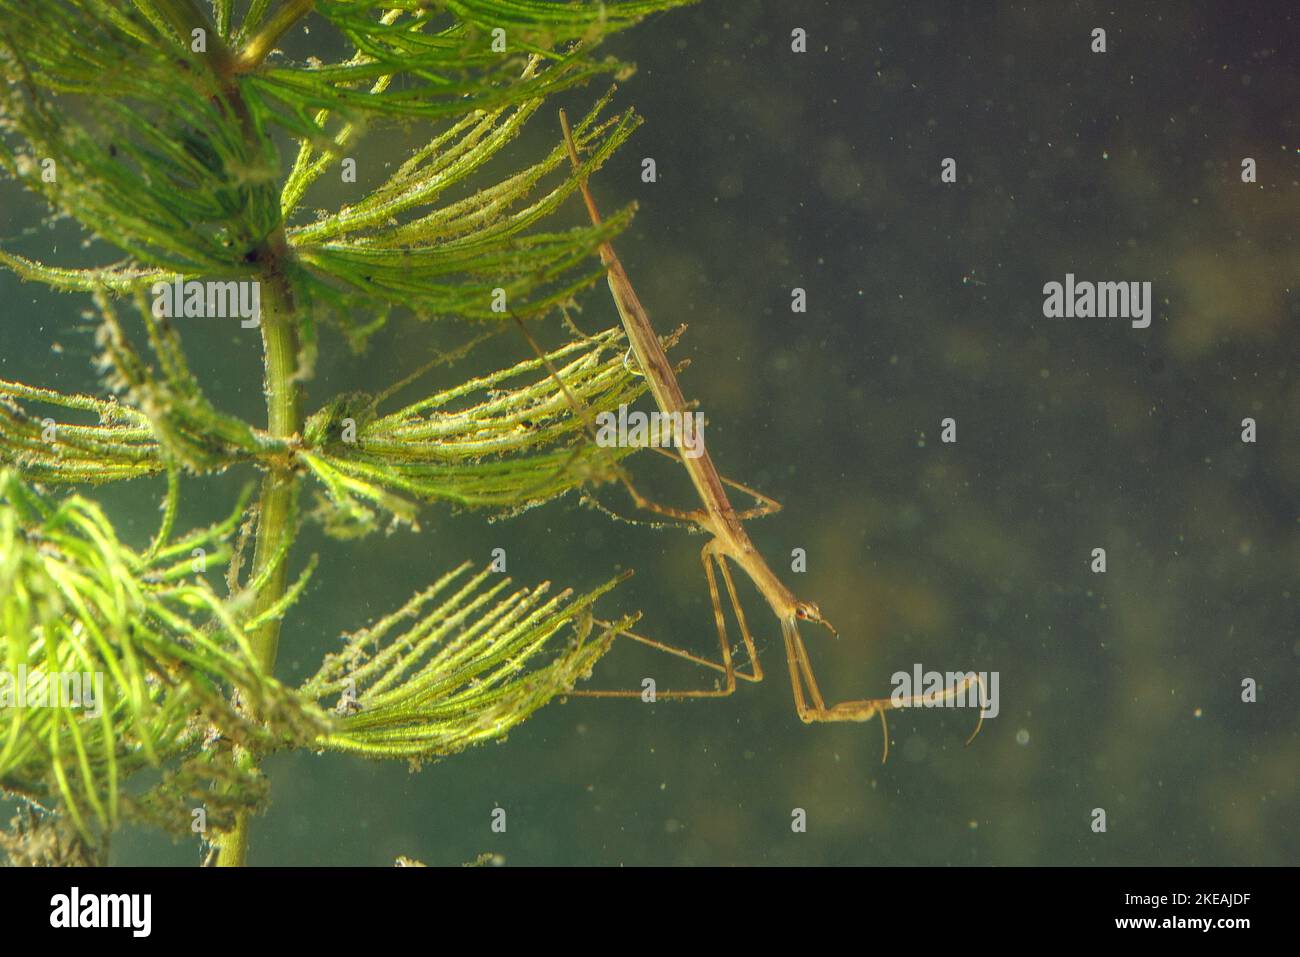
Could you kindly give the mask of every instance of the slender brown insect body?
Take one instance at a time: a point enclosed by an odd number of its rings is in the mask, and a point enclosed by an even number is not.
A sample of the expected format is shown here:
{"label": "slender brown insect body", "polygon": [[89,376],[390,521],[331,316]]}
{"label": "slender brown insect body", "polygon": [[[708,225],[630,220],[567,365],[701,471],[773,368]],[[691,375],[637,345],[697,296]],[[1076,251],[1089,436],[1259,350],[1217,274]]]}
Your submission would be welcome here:
{"label": "slender brown insect body", "polygon": [[[935,699],[918,695],[898,701],[890,698],[848,700],[827,706],[820,691],[797,623],[802,620],[820,624],[836,634],[815,603],[798,600],[757,551],[742,524],[744,520],[779,510],[779,503],[747,487],[721,477],[705,446],[697,456],[675,455],[687,471],[703,507],[695,510],[675,509],[646,500],[624,476],[623,481],[639,507],[697,526],[712,536],[701,552],[714,608],[722,659],[719,664],[651,639],[623,631],[634,640],[723,673],[726,684],[716,690],[658,692],[660,698],[720,697],[734,692],[737,678],[758,682],[764,675],[745,619],[727,560],[739,567],[762,594],[781,625],[797,713],[804,723],[849,721],[860,722],[881,718],[885,760],[889,744],[885,711],[964,695],[973,683],[979,683],[982,725],[983,683],[978,677],[968,677]],[[605,241],[599,250],[613,297],[638,363],[661,412],[681,420],[689,411],[674,370],[627,275],[611,244]],[[751,674],[739,673],[734,666],[714,568],[722,577],[752,666]],[[570,162],[581,178],[581,163],[567,118],[562,110],[560,118]],[[752,495],[760,505],[738,513],[729,500],[726,485]],[[584,177],[578,182],[590,219],[595,226],[602,221]],[[636,697],[640,691],[576,691],[572,694],[596,697]]]}

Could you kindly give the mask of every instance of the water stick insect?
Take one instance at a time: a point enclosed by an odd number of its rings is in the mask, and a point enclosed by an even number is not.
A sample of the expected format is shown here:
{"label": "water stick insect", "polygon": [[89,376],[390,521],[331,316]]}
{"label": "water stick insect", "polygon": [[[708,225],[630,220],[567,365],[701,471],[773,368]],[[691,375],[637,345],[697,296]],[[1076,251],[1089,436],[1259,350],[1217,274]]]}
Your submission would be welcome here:
{"label": "water stick insect", "polygon": [[[820,624],[839,637],[815,603],[798,599],[773,571],[748,537],[743,521],[779,510],[779,503],[757,491],[721,477],[706,446],[693,456],[673,455],[686,470],[703,507],[682,510],[652,502],[637,492],[625,475],[620,476],[637,506],[670,520],[693,525],[711,537],[701,553],[718,633],[721,659],[720,663],[626,630],[619,634],[724,674],[724,684],[714,689],[657,691],[656,698],[673,699],[721,697],[735,693],[738,679],[759,683],[764,677],[758,653],[739,600],[729,563],[741,569],[758,590],[780,623],[797,714],[804,723],[881,721],[885,761],[890,746],[885,714],[891,710],[952,700],[979,684],[981,712],[972,740],[982,727],[984,687],[978,675],[971,673],[945,692],[914,696],[847,700],[827,705],[820,690],[799,627],[800,620]],[[674,421],[684,421],[689,409],[673,369],[625,270],[608,241],[598,247],[609,286],[636,361],[661,412]],[[582,171],[577,147],[564,111],[559,112],[565,143],[590,219],[598,227],[602,221]],[[750,662],[749,673],[736,669],[717,582],[720,574]],[[640,698],[641,690],[580,690],[570,692],[571,696]],[[753,496],[758,506],[737,512],[728,498],[727,486]],[[551,372],[579,414],[590,420],[552,367]]]}

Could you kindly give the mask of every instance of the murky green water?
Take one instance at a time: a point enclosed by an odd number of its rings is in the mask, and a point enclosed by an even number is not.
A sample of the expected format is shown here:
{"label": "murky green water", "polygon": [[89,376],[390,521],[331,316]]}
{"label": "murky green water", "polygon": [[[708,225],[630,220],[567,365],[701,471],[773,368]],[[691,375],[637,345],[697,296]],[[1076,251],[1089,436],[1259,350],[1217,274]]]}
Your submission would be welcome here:
{"label": "murky green water", "polygon": [[[1300,653],[1296,611],[1300,281],[1300,81],[1283,53],[1296,21],[1209,3],[1144,5],[1141,12],[1091,5],[770,3],[711,3],[655,19],[612,45],[641,68],[618,95],[649,121],[592,185],[602,205],[642,204],[618,250],[661,332],[686,322],[684,390],[708,413],[707,441],[721,470],[782,500],[783,512],[751,524],[752,538],[780,572],[794,547],[807,550],[808,571],[787,577],[800,596],[817,600],[843,637],[805,630],[828,699],[888,695],[893,672],[924,668],[999,671],[1000,712],[969,747],[970,711],[912,711],[892,716],[893,754],[882,767],[879,724],[804,727],[795,717],[778,628],[747,584],[741,585],[768,679],[727,699],[683,704],[579,701],[549,706],[508,739],[423,769],[304,754],[270,760],[274,802],[254,833],[253,864],[388,864],[399,854],[448,865],[499,852],[510,863],[1295,864],[1300,719],[1293,703]],[[569,499],[505,522],[427,507],[422,531],[339,544],[308,533],[300,551],[320,550],[323,567],[280,645],[283,676],[306,676],[340,633],[392,608],[449,566],[505,547],[515,579],[592,586],[626,565],[638,575],[601,607],[644,610],[643,631],[706,654],[717,649],[696,534],[619,525]],[[92,344],[76,317],[85,304],[0,275],[0,376],[71,389],[87,385]],[[420,364],[424,349],[459,342],[461,330],[398,321],[360,362],[327,335],[309,408],[338,388],[378,388]],[[260,421],[260,359],[249,333],[214,327],[185,331],[194,362],[222,407]],[[1042,285],[1070,274],[1086,280],[1151,281],[1156,308],[1149,329],[1118,319],[1044,319]],[[5,248],[76,264],[100,261],[64,222],[49,230],[9,184],[0,213]],[[595,682],[632,687],[647,673],[676,688],[703,680],[635,647],[615,647]],[[137,542],[152,532],[159,482],[101,492]],[[194,863],[198,848],[133,831],[117,840],[114,862]],[[197,483],[185,506],[195,522],[222,508],[244,475]],[[638,460],[637,475],[663,496],[690,501],[659,462]],[[586,294],[581,323],[590,330],[617,322],[604,288]],[[508,336],[475,361],[519,360],[528,346]],[[556,136],[545,113],[518,155]],[[1089,52],[1089,30],[1107,29],[1108,53]],[[790,53],[792,28],[808,30],[808,53]],[[1242,158],[1258,161],[1258,184],[1240,182]],[[791,288],[807,290],[807,313],[791,313]],[[494,806],[507,809],[507,833],[489,830]],[[957,160],[957,183],[939,182],[944,157]],[[659,182],[641,182],[642,158],[655,158]],[[1258,441],[1240,441],[1244,417],[1257,420]],[[1258,702],[1241,702],[1244,678],[1258,682]],[[1093,548],[1106,549],[1106,573],[1090,571]],[[794,808],[807,811],[807,833],[791,831]],[[944,418],[955,418],[957,442],[940,441]],[[1094,808],[1106,809],[1107,833],[1092,831]],[[618,491],[605,489],[607,504],[631,511]]]}

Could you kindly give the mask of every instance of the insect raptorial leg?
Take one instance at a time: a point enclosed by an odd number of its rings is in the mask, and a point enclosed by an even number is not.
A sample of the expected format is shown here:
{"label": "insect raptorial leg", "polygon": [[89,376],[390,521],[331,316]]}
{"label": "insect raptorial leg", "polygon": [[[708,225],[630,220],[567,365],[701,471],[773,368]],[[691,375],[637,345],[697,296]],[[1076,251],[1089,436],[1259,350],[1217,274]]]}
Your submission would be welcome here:
{"label": "insect raptorial leg", "polygon": [[[866,700],[852,703],[862,706],[852,713],[826,708],[815,679],[807,652],[794,620],[790,618],[782,621],[789,669],[797,714],[804,723],[822,723],[840,721],[865,721],[878,716],[881,722],[883,739],[882,764],[887,759],[889,748],[889,734],[884,710],[879,707],[879,701]],[[804,680],[814,701],[811,707],[805,700]]]}
{"label": "insect raptorial leg", "polygon": [[[970,744],[981,729],[987,694],[982,677],[976,673],[969,673],[952,687],[941,693],[919,694],[897,699],[892,697],[843,701],[827,707],[822,700],[812,673],[810,661],[796,626],[792,620],[787,620],[783,626],[797,712],[804,723],[863,722],[876,718],[881,719],[883,739],[882,763],[888,758],[889,740],[886,716],[888,711],[918,706],[934,706],[940,702],[963,698],[973,684],[980,688],[979,711],[976,728],[965,744]],[[806,680],[814,701],[811,707],[805,702],[802,679]]]}
{"label": "insect raptorial leg", "polygon": [[[797,683],[800,690],[806,683],[807,693],[812,699],[811,707],[804,706],[799,709],[800,718],[807,723],[826,719],[820,716],[826,712],[825,704],[818,686],[805,645],[794,621],[791,619],[783,622],[783,632],[786,638],[787,652],[792,672],[792,679],[802,679]],[[796,700],[801,702],[803,695],[802,690],[796,692]]]}
{"label": "insect raptorial leg", "polygon": [[917,694],[898,698],[893,697],[844,701],[827,708],[825,720],[867,720],[881,712],[889,710],[900,710],[915,707],[934,707],[943,702],[955,700],[960,697],[965,701],[966,693],[972,686],[979,686],[980,695],[976,702],[981,710],[976,730],[966,742],[971,742],[982,726],[983,711],[986,701],[986,694],[982,678],[974,672],[968,674],[950,688],[942,692]]}
{"label": "insect raptorial leg", "polygon": [[793,621],[782,621],[782,629],[787,661],[797,714],[806,723],[810,723],[813,719],[811,715],[814,709],[810,709],[806,701],[800,671],[797,653],[794,644],[794,639],[798,637]]}
{"label": "insect raptorial leg", "polygon": [[[936,706],[939,702],[956,699],[959,695],[964,699],[967,691],[974,684],[978,684],[980,691],[976,729],[964,743],[969,746],[982,727],[983,715],[986,702],[986,690],[982,679],[977,673],[970,673],[951,688],[939,694],[919,694],[896,699],[892,697],[888,698],[841,702],[828,709],[826,721],[864,721],[878,716],[882,723],[882,728],[886,728],[886,712],[917,706]],[[889,747],[889,737],[886,729],[882,763],[887,759]]]}

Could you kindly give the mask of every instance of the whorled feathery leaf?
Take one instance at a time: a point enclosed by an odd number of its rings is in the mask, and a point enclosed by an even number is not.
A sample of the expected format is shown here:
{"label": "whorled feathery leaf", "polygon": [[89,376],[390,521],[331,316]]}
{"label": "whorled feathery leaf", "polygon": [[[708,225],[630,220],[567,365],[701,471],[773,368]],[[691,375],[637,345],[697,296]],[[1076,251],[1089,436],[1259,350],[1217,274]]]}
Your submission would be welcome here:
{"label": "whorled feathery leaf", "polygon": [[[100,483],[162,472],[165,467],[161,449],[146,415],[113,399],[100,399],[86,394],[68,394],[0,379],[0,462],[14,466],[28,479],[51,483]],[[97,423],[59,421],[27,412],[24,402],[53,406],[74,413],[94,413]]]}
{"label": "whorled feathery leaf", "polygon": [[[627,76],[632,66],[612,58],[598,60],[590,54],[596,42],[653,14],[693,0],[608,0],[582,3],[521,0],[316,0],[314,10],[352,43],[357,55],[332,63],[315,60],[303,64],[279,59],[247,75],[247,82],[266,102],[278,104],[277,117],[297,132],[325,132],[313,109],[350,119],[379,115],[432,119],[465,114],[554,93],[602,75]],[[239,37],[250,61],[265,55],[267,48],[258,38],[274,30],[257,31],[245,23]],[[552,66],[518,82],[523,68],[533,54],[545,58]],[[401,83],[380,82],[398,76]]]}
{"label": "whorled feathery leaf", "polygon": [[[622,231],[631,219],[633,205],[613,213],[600,227],[580,227],[560,232],[533,232],[577,189],[577,179],[566,177],[544,188],[544,181],[568,162],[559,142],[538,162],[474,193],[444,202],[445,195],[454,194],[516,138],[543,102],[539,99],[464,118],[414,153],[389,179],[353,205],[288,230],[288,241],[304,271],[300,278],[307,296],[338,308],[378,299],[428,317],[450,316],[500,321],[502,298],[517,312],[537,313],[563,302],[604,275],[601,269],[582,268],[598,245]],[[573,130],[589,155],[583,166],[583,176],[599,168],[639,125],[641,119],[630,112],[600,122],[597,118],[612,96],[610,90]],[[292,178],[285,192],[296,189]]]}
{"label": "whorled feathery leaf", "polygon": [[[300,693],[272,680],[280,617],[302,595],[315,561],[291,584],[286,571],[298,528],[298,478],[309,472],[324,485],[327,522],[335,529],[373,526],[375,506],[412,521],[418,499],[516,510],[615,475],[628,448],[599,449],[587,441],[571,400],[598,412],[633,399],[643,390],[610,332],[386,412],[378,399],[345,394],[303,423],[298,389],[311,378],[318,321],[334,321],[358,349],[393,311],[492,322],[544,313],[602,277],[594,252],[630,222],[631,205],[596,226],[547,226],[577,185],[559,141],[518,165],[509,154],[551,95],[630,68],[593,54],[604,35],[686,0],[386,0],[0,0],[0,169],[80,227],[97,264],[81,269],[0,251],[0,266],[60,290],[95,294],[101,314],[101,363],[118,401],[0,382],[0,649],[5,667],[104,675],[103,711],[92,717],[69,707],[1,711],[0,787],[63,810],[85,845],[126,816],[182,830],[188,808],[202,798],[229,863],[245,860],[247,812],[266,792],[255,765],[266,752],[290,744],[418,760],[498,737],[581,678],[630,619],[600,624],[590,609],[614,581],[584,596],[509,589],[508,580],[459,569],[347,644]],[[184,322],[156,317],[144,297],[157,281],[255,282],[268,293],[262,330],[269,420],[266,432],[220,411],[198,386],[179,343]],[[124,546],[95,504],[77,496],[55,501],[21,481],[94,481],[162,473],[168,481],[162,528],[146,551]],[[226,524],[173,539],[180,473],[218,471],[242,462],[266,472],[256,523],[241,504]],[[371,192],[359,186],[338,209],[338,164],[394,125],[428,124],[428,139]],[[589,176],[640,123],[631,110],[602,120],[612,89],[574,128]],[[231,560],[229,599],[220,599],[188,562],[193,548],[222,563],[238,524],[257,537],[248,581]],[[153,354],[136,352],[112,297],[133,301]],[[317,704],[353,688],[357,710],[331,719]],[[123,791],[123,781],[148,766],[163,779],[145,793]],[[309,27],[322,59],[281,52],[302,48],[289,29]],[[61,830],[45,859],[78,859]],[[71,422],[36,419],[40,403],[74,414]],[[275,143],[288,132],[297,158],[284,167]],[[338,431],[344,417],[356,422],[355,442]]]}
{"label": "whorled feathery leaf", "polygon": [[176,461],[195,472],[215,471],[283,447],[239,419],[219,411],[204,394],[191,372],[174,325],[155,318],[141,291],[135,291],[134,304],[145,325],[158,368],[148,366],[131,345],[120,323],[113,302],[100,292],[95,295],[103,319],[97,339],[103,350],[99,363],[106,372],[109,387],[122,395],[125,403],[138,410],[148,422],[165,458]]}
{"label": "whorled feathery leaf", "polygon": [[[547,599],[548,584],[508,592],[511,580],[487,568],[465,580],[470,564],[466,563],[437,580],[395,612],[350,637],[343,651],[328,656],[318,674],[300,688],[303,694],[322,703],[333,702],[337,712],[346,715],[336,728],[317,739],[319,747],[369,756],[418,760],[454,753],[472,745],[500,737],[550,700],[567,692],[591,670],[619,630],[631,627],[635,619],[629,616],[613,623],[597,623],[590,610],[594,602],[630,574],[625,574],[580,597],[567,590]],[[571,632],[564,646],[553,649],[551,639],[568,626]],[[388,636],[407,619],[413,622],[397,636]]]}
{"label": "whorled feathery leaf", "polygon": [[[242,421],[218,411],[203,393],[190,370],[174,325],[156,319],[138,289],[132,298],[145,326],[157,366],[150,366],[135,350],[120,323],[115,304],[99,289],[94,290],[102,319],[96,340],[103,349],[98,361],[110,389],[120,398],[101,399],[86,395],[70,395],[0,379],[0,462],[16,466],[27,478],[54,483],[100,483],[162,472],[170,460],[196,472],[216,471],[284,448]],[[21,402],[48,404],[72,411],[96,413],[99,423],[59,421],[29,413]]]}
{"label": "whorled feathery leaf", "polygon": [[[611,215],[603,225],[552,232],[533,231],[576,187],[573,177],[541,190],[542,179],[565,162],[559,140],[542,160],[474,193],[470,179],[511,142],[548,96],[597,76],[629,72],[627,64],[593,58],[592,49],[603,36],[685,0],[632,0],[622,3],[540,3],[503,0],[284,3],[267,18],[268,3],[254,3],[239,26],[221,3],[213,25],[197,3],[153,0],[0,0],[0,166],[130,259],[112,266],[76,270],[0,252],[0,260],[20,275],[69,291],[102,288],[121,294],[176,275],[219,281],[258,281],[270,256],[296,293],[305,347],[313,346],[315,322],[332,318],[359,344],[385,321],[385,308],[404,306],[423,316],[500,319],[490,305],[500,289],[517,312],[534,312],[565,300],[603,274],[587,265],[598,244],[627,226],[631,207]],[[308,187],[378,124],[422,118],[445,127],[374,192],[313,222],[293,221]],[[266,59],[282,32],[312,8],[352,44],[353,54],[337,64]],[[597,123],[608,95],[574,128],[593,172],[640,122],[631,112]],[[284,125],[299,141],[298,155],[284,182],[269,125]],[[208,35],[206,50],[192,48],[193,29]],[[506,32],[502,48],[490,23]]]}
{"label": "whorled feathery leaf", "polygon": [[[324,486],[342,525],[374,526],[373,503],[405,521],[414,522],[414,509],[408,498],[519,510],[552,499],[585,484],[611,479],[618,462],[635,450],[627,446],[598,447],[584,434],[584,421],[573,413],[570,396],[597,413],[630,403],[645,391],[644,380],[630,373],[623,362],[622,331],[613,328],[586,340],[575,340],[548,354],[546,360],[532,359],[429,396],[387,415],[379,415],[373,399],[360,393],[342,397],[309,418],[297,456]],[[568,389],[568,396],[550,374],[548,362]]]}
{"label": "whorled feathery leaf", "polygon": [[[175,509],[171,501],[159,536],[143,554],[121,543],[97,505],[76,495],[55,503],[22,483],[12,471],[0,472],[0,704],[0,789],[64,809],[87,840],[120,820],[124,780],[138,769],[188,757],[186,772],[192,776],[210,766],[214,777],[230,773],[215,756],[202,757],[203,738],[213,726],[232,743],[257,750],[311,740],[329,727],[326,714],[258,669],[242,625],[197,572],[229,558],[228,540],[243,507],[224,523],[171,540],[168,533]],[[263,719],[255,724],[229,702],[232,690]]]}
{"label": "whorled feathery leaf", "polygon": [[249,110],[222,81],[208,57],[160,23],[143,17],[137,8],[155,6],[110,0],[32,2],[28,0],[0,0],[0,165],[55,207],[73,216],[90,233],[132,256],[136,268],[158,268],[167,272],[253,279],[257,268],[246,257],[280,222],[275,176],[278,163],[263,111]]}

